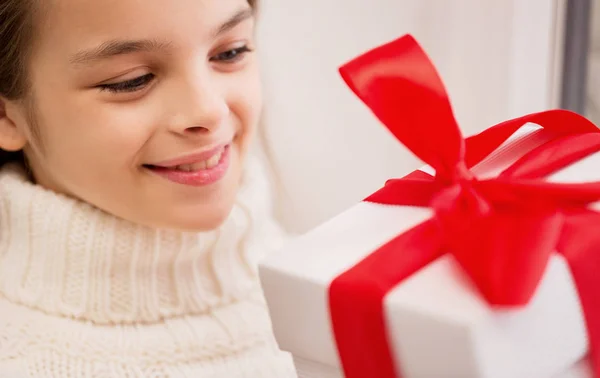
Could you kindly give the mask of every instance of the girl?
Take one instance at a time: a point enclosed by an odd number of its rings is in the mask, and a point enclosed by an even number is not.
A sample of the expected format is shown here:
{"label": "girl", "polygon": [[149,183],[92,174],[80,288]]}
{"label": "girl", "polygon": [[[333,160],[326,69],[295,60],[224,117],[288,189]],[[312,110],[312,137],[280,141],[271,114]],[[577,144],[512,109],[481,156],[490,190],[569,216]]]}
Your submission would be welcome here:
{"label": "girl", "polygon": [[260,81],[253,34],[256,4],[249,0],[0,0],[0,144],[4,163],[0,173],[0,376],[10,378],[72,378],[295,377],[291,359],[277,349],[257,277],[256,262],[276,242],[276,228],[270,217],[267,188],[259,168],[247,159],[261,109]]}

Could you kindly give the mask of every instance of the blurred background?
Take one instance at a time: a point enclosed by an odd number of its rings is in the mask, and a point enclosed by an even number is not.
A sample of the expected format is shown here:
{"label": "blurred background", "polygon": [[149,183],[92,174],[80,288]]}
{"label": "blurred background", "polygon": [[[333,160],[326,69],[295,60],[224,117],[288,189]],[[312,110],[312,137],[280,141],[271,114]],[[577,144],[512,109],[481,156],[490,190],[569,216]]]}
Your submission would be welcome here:
{"label": "blurred background", "polygon": [[283,224],[290,232],[299,233],[306,231],[356,203],[383,185],[388,178],[402,176],[420,165],[378,122],[342,82],[337,72],[338,67],[363,52],[410,32],[423,46],[435,63],[449,92],[456,116],[465,135],[471,135],[506,119],[550,108],[562,107],[581,112],[600,125],[600,5],[591,0],[262,0],[259,33],[266,95],[265,125],[278,176],[278,213]]}

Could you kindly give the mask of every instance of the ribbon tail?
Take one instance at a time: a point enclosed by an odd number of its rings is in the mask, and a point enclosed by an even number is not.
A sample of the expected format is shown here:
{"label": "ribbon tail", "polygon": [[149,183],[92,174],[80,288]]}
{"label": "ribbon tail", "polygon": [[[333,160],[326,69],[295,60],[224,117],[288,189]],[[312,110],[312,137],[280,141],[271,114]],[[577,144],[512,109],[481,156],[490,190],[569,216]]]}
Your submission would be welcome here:
{"label": "ribbon tail", "polygon": [[433,181],[435,178],[431,175],[421,170],[416,170],[403,177],[405,179],[418,179],[428,181]]}
{"label": "ribbon tail", "polygon": [[447,248],[470,278],[483,296],[492,305],[515,306],[526,305],[534,294],[547,265],[548,260],[558,241],[562,224],[562,216],[552,208],[543,208],[522,210],[518,208],[504,207],[494,207],[481,212],[482,206],[470,193],[460,192],[457,200],[449,202],[448,197],[457,195],[450,191],[446,191],[433,202],[436,212],[436,217]]}
{"label": "ribbon tail", "polygon": [[427,207],[436,194],[440,189],[440,184],[432,179],[410,178],[404,178],[402,179],[394,179],[387,182],[385,186],[365,199],[364,201],[389,205],[395,205],[414,206]]}
{"label": "ribbon tail", "polygon": [[594,377],[600,377],[600,292],[597,288],[600,288],[600,252],[598,248],[600,244],[600,234],[597,229],[600,222],[600,214],[589,210],[579,210],[568,215],[563,234],[557,249],[564,255],[569,265],[578,292],[586,323],[589,343],[589,359],[591,363]]}
{"label": "ribbon tail", "polygon": [[329,291],[330,312],[335,339],[346,378],[363,378],[367,377],[388,378],[400,378],[402,369],[395,364],[387,333],[384,306],[384,298],[387,292],[403,280],[441,256],[441,244],[437,229],[431,221],[427,221],[402,234],[381,247],[362,261],[339,276],[331,283]]}

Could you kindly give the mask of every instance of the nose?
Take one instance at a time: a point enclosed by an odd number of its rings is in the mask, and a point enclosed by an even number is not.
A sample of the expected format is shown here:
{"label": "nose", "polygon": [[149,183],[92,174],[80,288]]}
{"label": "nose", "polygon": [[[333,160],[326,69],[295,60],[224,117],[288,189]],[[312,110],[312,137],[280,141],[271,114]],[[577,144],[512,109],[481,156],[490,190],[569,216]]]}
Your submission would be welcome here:
{"label": "nose", "polygon": [[192,79],[182,79],[180,84],[175,87],[170,98],[171,105],[170,118],[168,122],[169,131],[176,134],[185,136],[207,134],[214,132],[222,125],[229,113],[229,108],[222,88],[220,88],[216,80],[207,75]]}

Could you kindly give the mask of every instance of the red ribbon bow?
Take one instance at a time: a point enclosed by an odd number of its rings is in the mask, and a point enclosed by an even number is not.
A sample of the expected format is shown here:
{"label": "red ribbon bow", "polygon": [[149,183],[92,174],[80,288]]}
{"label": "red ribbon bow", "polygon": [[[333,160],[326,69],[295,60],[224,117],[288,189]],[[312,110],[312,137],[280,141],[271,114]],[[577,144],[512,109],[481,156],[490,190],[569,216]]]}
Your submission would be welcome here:
{"label": "red ribbon bow", "polygon": [[[474,137],[464,140],[453,115],[446,91],[434,67],[425,53],[411,36],[405,36],[368,52],[341,67],[340,73],[353,92],[363,101],[396,138],[421,159],[435,169],[435,177],[419,172],[387,182],[386,186],[365,200],[381,204],[432,207],[435,214],[433,218],[396,237],[334,280],[329,289],[330,313],[339,355],[347,378],[394,378],[400,376],[401,367],[394,364],[386,332],[383,304],[384,295],[403,280],[446,253],[451,253],[490,305],[517,306],[526,305],[534,294],[552,253],[558,251],[566,258],[575,282],[584,312],[590,344],[590,357],[596,376],[600,377],[600,295],[600,252],[595,252],[600,246],[600,214],[588,209],[587,205],[600,200],[600,182],[577,184],[560,184],[543,181],[544,177],[595,152],[600,151],[600,134],[598,128],[584,118],[572,112],[557,110],[533,114],[499,124]],[[554,139],[529,152],[495,179],[477,180],[469,169],[486,157],[527,122],[536,123],[552,133]]]}

